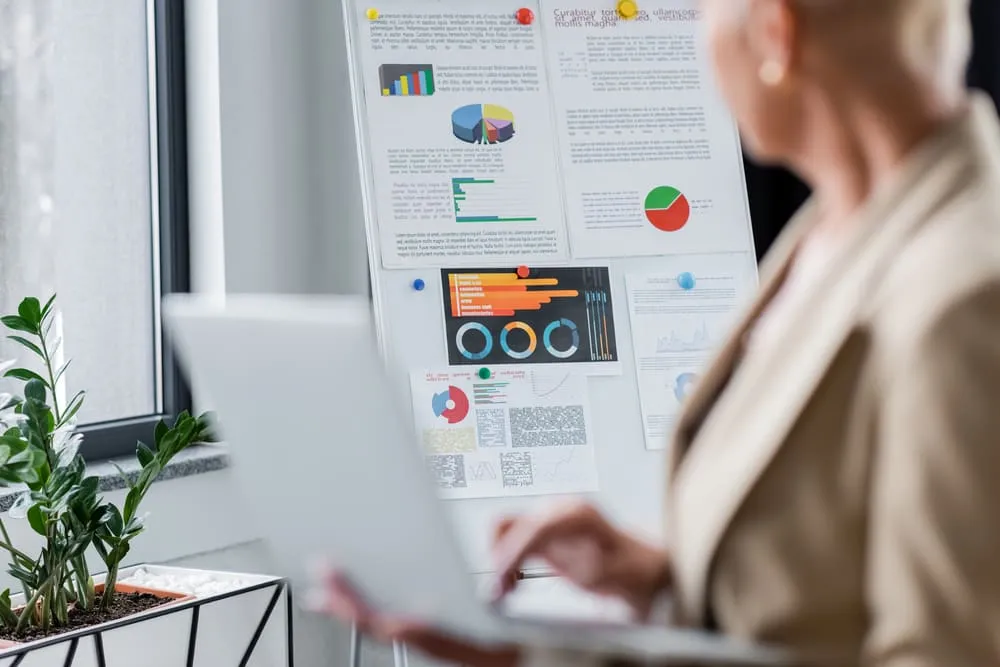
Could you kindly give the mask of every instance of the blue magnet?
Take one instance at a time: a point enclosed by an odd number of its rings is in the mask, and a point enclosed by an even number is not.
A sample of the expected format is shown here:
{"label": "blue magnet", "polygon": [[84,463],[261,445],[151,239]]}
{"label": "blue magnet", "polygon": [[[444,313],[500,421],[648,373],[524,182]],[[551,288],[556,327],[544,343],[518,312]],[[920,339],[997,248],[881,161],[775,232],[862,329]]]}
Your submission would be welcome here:
{"label": "blue magnet", "polygon": [[684,290],[690,290],[694,288],[696,283],[695,279],[692,273],[688,272],[684,272],[677,276],[677,282],[679,287]]}
{"label": "blue magnet", "polygon": [[422,291],[426,288],[425,280],[418,278],[413,281],[412,286],[415,291]]}

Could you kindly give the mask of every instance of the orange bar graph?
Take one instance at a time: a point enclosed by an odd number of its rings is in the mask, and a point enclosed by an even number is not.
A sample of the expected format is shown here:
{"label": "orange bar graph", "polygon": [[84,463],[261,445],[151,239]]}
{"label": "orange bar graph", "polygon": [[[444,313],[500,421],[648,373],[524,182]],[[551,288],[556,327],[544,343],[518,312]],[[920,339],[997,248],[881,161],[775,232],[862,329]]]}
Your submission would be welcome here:
{"label": "orange bar graph", "polygon": [[448,275],[448,279],[452,317],[514,316],[517,311],[540,311],[543,304],[547,304],[556,299],[579,297],[579,292],[575,290],[546,289],[559,286],[558,280],[553,278],[523,279],[518,277],[515,272],[509,273],[456,273]]}

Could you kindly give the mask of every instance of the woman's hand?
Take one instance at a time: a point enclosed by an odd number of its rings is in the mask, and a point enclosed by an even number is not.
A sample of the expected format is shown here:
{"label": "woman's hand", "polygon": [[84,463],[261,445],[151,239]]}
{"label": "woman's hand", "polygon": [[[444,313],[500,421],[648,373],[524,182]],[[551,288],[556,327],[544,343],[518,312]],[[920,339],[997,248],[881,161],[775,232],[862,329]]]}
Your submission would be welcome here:
{"label": "woman's hand", "polygon": [[505,520],[498,527],[493,551],[496,570],[499,577],[499,596],[508,593],[516,586],[519,569],[527,559],[542,558],[559,575],[586,590],[594,593],[619,597],[631,607],[639,620],[647,619],[657,596],[670,585],[671,576],[668,556],[665,551],[647,544],[617,529],[594,506],[580,502],[553,507],[547,513],[526,515]]}
{"label": "woman's hand", "polygon": [[324,587],[317,611],[328,614],[345,622],[355,624],[360,631],[381,641],[402,643],[439,660],[472,667],[516,667],[520,658],[520,651],[515,648],[501,649],[483,648],[454,638],[419,623],[405,621],[384,616],[368,608],[347,581],[339,575],[332,573],[323,576]]}

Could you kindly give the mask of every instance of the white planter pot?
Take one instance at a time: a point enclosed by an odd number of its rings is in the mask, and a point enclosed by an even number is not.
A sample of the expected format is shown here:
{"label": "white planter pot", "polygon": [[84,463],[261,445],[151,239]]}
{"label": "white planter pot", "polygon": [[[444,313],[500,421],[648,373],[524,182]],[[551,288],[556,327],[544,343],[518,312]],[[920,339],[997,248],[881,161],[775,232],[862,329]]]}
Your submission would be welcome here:
{"label": "white planter pot", "polygon": [[[119,579],[124,581],[141,568],[150,574],[167,576],[208,575],[213,581],[240,582],[239,588],[223,593],[209,594],[155,608],[131,617],[32,642],[0,652],[0,667],[100,667],[105,664],[114,667],[182,667],[192,663],[195,667],[239,666],[262,622],[266,619],[249,659],[247,666],[272,667],[286,664],[290,630],[288,605],[290,601],[284,581],[275,577],[153,566],[140,566],[122,571]],[[188,664],[189,649],[193,646],[194,660]],[[99,656],[99,645],[103,652],[103,662]]]}

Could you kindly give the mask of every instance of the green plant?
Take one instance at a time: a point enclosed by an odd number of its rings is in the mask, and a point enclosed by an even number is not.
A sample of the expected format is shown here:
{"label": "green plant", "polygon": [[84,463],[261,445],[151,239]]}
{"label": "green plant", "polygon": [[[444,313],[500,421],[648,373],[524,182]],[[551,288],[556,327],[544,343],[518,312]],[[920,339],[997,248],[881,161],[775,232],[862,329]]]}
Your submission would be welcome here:
{"label": "green plant", "polygon": [[[0,593],[0,629],[13,636],[29,627],[45,630],[67,624],[71,605],[87,610],[96,604],[105,610],[114,598],[119,569],[133,541],[145,528],[137,510],[153,482],[173,457],[194,443],[213,441],[208,416],[179,415],[172,426],[159,422],[152,447],[140,442],[135,453],[141,468],[134,481],[122,472],[128,491],[122,510],[99,495],[99,479],[86,475],[86,465],[78,450],[82,435],[75,433],[76,417],[84,402],[85,392],[78,392],[64,405],[60,404],[61,383],[69,361],[57,368],[54,362],[62,342],[52,337],[54,296],[43,305],[32,296],[22,301],[16,314],[0,317],[0,322],[13,333],[7,337],[37,357],[42,372],[0,363],[4,377],[24,382],[23,396],[0,395],[0,485],[22,484],[26,487],[10,513],[24,516],[33,530],[43,537],[43,546],[37,555],[30,555],[14,546],[7,529],[0,517],[0,548],[10,554],[9,572],[21,585],[26,603],[20,608],[13,607],[9,589]],[[92,546],[107,568],[104,592],[98,601],[85,554]]]}

